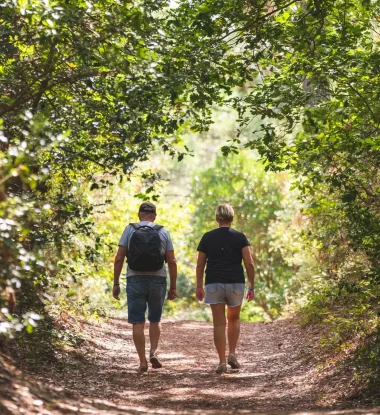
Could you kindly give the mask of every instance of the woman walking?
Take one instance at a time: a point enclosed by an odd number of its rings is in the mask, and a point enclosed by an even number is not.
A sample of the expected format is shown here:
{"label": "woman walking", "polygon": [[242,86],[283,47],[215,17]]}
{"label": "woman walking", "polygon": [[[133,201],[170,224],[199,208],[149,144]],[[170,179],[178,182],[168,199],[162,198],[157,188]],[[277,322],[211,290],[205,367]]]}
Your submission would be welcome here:
{"label": "woman walking", "polygon": [[[248,289],[246,297],[249,302],[254,298],[254,267],[248,240],[244,234],[231,228],[234,215],[234,209],[229,204],[220,204],[216,210],[216,220],[220,227],[204,234],[198,246],[198,258],[196,270],[197,284],[196,295],[199,302],[205,298],[205,303],[210,305],[212,310],[214,330],[214,343],[219,356],[219,364],[216,369],[216,373],[221,374],[227,372],[227,362],[234,370],[240,367],[236,355],[236,347],[240,332],[240,310],[244,295],[245,281],[242,263],[244,261],[248,279]],[[229,353],[226,361],[226,317],[225,308],[227,304],[228,338]],[[203,285],[205,266],[206,272],[205,291]]]}

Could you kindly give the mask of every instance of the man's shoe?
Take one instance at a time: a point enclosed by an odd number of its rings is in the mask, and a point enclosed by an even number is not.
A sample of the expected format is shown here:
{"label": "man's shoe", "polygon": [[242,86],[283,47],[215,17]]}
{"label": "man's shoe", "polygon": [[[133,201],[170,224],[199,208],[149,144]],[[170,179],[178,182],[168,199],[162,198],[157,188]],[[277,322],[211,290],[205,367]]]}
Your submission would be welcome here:
{"label": "man's shoe", "polygon": [[241,367],[237,360],[236,356],[231,353],[228,355],[228,359],[227,361],[229,365],[230,365],[232,369],[239,369]]}
{"label": "man's shoe", "polygon": [[156,354],[154,354],[150,356],[150,363],[152,364],[152,368],[159,369],[157,368],[162,368],[162,365]]}
{"label": "man's shoe", "polygon": [[221,365],[220,363],[216,369],[216,373],[218,374],[222,374],[227,372],[227,367],[225,363],[222,363]]}

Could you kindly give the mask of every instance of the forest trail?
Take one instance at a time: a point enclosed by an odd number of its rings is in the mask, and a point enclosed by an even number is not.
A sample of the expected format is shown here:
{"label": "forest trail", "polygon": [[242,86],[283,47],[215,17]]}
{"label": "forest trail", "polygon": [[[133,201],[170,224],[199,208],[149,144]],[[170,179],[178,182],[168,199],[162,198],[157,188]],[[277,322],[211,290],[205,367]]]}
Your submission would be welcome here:
{"label": "forest trail", "polygon": [[[332,410],[343,409],[353,405],[342,404],[341,398],[351,389],[346,380],[352,376],[345,371],[346,377],[336,372],[332,363],[316,357],[319,334],[309,329],[303,329],[288,320],[280,320],[273,323],[243,323],[238,356],[243,368],[220,376],[214,373],[217,361],[212,338],[212,323],[185,321],[163,321],[159,355],[164,367],[160,369],[151,369],[145,374],[137,373],[138,360],[133,346],[131,328],[124,319],[111,319],[106,322],[94,324],[83,320],[78,325],[87,340],[80,350],[71,350],[64,364],[35,365],[27,369],[28,375],[42,385],[51,384],[51,394],[35,387],[29,388],[39,399],[41,406],[34,412],[23,413],[59,414],[86,413],[92,414],[181,413],[242,413],[305,413],[314,410]],[[363,413],[380,414],[380,409],[354,410],[341,411],[346,414]]]}

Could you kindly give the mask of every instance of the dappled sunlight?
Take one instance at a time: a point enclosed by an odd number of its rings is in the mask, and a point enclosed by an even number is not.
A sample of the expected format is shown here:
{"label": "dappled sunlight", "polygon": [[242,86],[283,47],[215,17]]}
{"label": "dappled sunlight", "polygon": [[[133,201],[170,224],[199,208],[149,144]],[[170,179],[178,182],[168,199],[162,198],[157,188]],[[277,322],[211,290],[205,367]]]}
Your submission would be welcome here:
{"label": "dappled sunlight", "polygon": [[189,394],[198,393],[198,392],[197,388],[172,388],[166,390],[166,393],[174,395],[185,395]]}
{"label": "dappled sunlight", "polygon": [[261,356],[261,359],[264,360],[270,361],[271,360],[277,360],[277,359],[282,357],[286,355],[286,353],[273,353],[275,354],[271,354],[267,356]]}
{"label": "dappled sunlight", "polygon": [[[219,396],[225,398],[243,398],[256,397],[263,393],[262,392],[261,388],[257,387],[258,388],[244,388],[243,390],[239,391],[229,391],[223,390],[219,391],[215,390],[205,391],[199,391],[199,394],[207,396],[214,396],[218,397]],[[222,377],[225,378],[225,376]]]}
{"label": "dappled sunlight", "polygon": [[[99,406],[106,407],[102,400],[111,402],[119,408],[118,414],[129,414],[130,408],[140,407],[143,412],[183,414],[183,409],[195,414],[204,414],[206,408],[216,415],[224,414],[224,410],[234,411],[243,410],[260,412],[269,411],[280,411],[291,408],[298,411],[324,407],[318,395],[322,390],[314,380],[310,381],[316,370],[316,366],[308,359],[304,359],[297,343],[293,340],[303,331],[297,327],[288,326],[286,322],[277,322],[270,325],[251,324],[242,326],[241,344],[238,348],[238,356],[243,368],[236,370],[229,370],[225,375],[216,375],[215,370],[218,361],[212,341],[212,332],[209,324],[194,323],[195,329],[191,329],[192,322],[186,322],[187,327],[184,335],[182,323],[172,323],[170,332],[163,329],[159,356],[163,365],[161,369],[149,368],[148,372],[139,372],[137,355],[130,334],[125,338],[120,336],[120,324],[111,320],[100,325],[85,325],[84,334],[97,341],[88,344],[87,354],[88,358],[79,365],[70,363],[70,376],[66,375],[67,371],[57,371],[54,366],[45,375],[67,392],[78,393],[88,401],[99,401]],[[278,350],[278,336],[282,339],[282,351]],[[102,348],[97,347],[97,343],[102,344]]]}
{"label": "dappled sunlight", "polygon": [[[180,362],[175,361],[171,361],[171,360],[166,363],[168,366],[172,366],[176,367],[179,362],[182,366],[187,364],[187,365],[191,366],[195,365],[196,361],[197,360],[193,359],[182,358],[177,360]],[[163,356],[162,356],[163,358],[165,357]]]}
{"label": "dappled sunlight", "polygon": [[160,353],[160,357],[164,358],[165,359],[178,359],[185,358],[185,355],[178,353]]}
{"label": "dappled sunlight", "polygon": [[188,322],[190,323],[183,323],[179,325],[178,329],[181,330],[191,330],[189,331],[199,330],[203,331],[209,327],[211,328],[212,327],[212,323],[201,323],[193,322],[195,323]]}
{"label": "dappled sunlight", "polygon": [[[380,0],[263,0],[3,0],[0,9],[0,414],[71,415],[75,414],[118,415],[154,411],[264,411],[293,411],[364,406],[380,400]],[[219,365],[220,377],[214,372],[229,350],[236,351],[232,332],[225,352],[216,337],[220,356],[215,352],[212,321],[224,323],[222,312],[201,302],[200,287],[211,282],[244,283],[249,295],[238,310],[242,325],[236,356],[241,366],[229,358],[236,371]],[[156,279],[149,298],[171,298],[164,302],[161,342],[146,340],[144,357],[144,337],[126,320],[144,322],[143,311],[134,313],[132,288],[125,271],[127,261],[130,277],[168,275],[168,292]],[[170,231],[173,247],[152,231],[153,240],[135,244],[126,237],[126,226],[145,217]],[[235,233],[232,229],[217,229],[218,225],[232,224],[242,241],[232,249],[235,237],[223,239],[222,232]],[[234,209],[224,223],[214,209],[226,202]],[[153,301],[148,301],[151,320],[159,321]],[[154,201],[156,206],[139,208],[140,203]],[[227,313],[231,324],[237,316],[229,309]],[[133,261],[135,247],[142,255]]]}
{"label": "dappled sunlight", "polygon": [[268,375],[268,372],[264,373],[241,373],[238,372],[234,373],[229,373],[223,376],[228,379],[238,379],[240,380],[254,378],[263,377]]}
{"label": "dappled sunlight", "polygon": [[[131,399],[144,405],[153,405],[157,400],[169,402],[173,405],[185,403],[187,408],[196,408],[201,398],[202,405],[222,408],[227,399],[237,398],[244,409],[245,401],[254,399],[257,405],[264,407],[282,407],[281,399],[298,396],[298,401],[305,394],[314,395],[312,387],[302,387],[302,393],[289,374],[296,375],[298,368],[297,360],[292,356],[296,349],[287,346],[292,341],[291,334],[281,333],[281,322],[273,331],[271,325],[251,324],[242,326],[241,350],[238,355],[243,366],[241,370],[231,371],[221,377],[214,372],[217,362],[217,357],[212,341],[212,323],[185,322],[171,323],[163,324],[162,339],[159,355],[164,367],[158,370],[150,370],[142,375],[135,372],[138,362],[130,336],[126,344],[118,340],[120,350],[128,350],[130,354],[126,363],[126,367],[122,370],[123,363],[117,362],[113,384],[127,389],[118,393],[119,399]],[[282,336],[283,350],[279,350],[277,336]],[[118,353],[116,348],[112,348],[109,352]],[[301,364],[302,373],[306,372]],[[113,330],[107,330],[110,334]]]}

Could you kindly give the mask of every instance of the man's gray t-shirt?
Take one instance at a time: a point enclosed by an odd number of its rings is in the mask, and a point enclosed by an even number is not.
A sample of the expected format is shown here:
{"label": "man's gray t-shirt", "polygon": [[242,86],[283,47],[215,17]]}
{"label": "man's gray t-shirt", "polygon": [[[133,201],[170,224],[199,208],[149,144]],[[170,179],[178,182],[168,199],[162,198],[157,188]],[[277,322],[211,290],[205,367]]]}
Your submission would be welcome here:
{"label": "man's gray t-shirt", "polygon": [[[166,229],[162,228],[158,232],[159,236],[161,240],[161,252],[163,255],[167,251],[174,249],[169,233]],[[156,271],[135,271],[130,269],[128,265],[127,269],[127,277],[138,275],[148,275],[155,276],[166,277],[166,266],[165,263],[160,270]],[[132,226],[128,225],[125,229],[122,235],[118,245],[125,247],[128,249],[131,237],[135,230]],[[147,221],[140,221],[139,225],[154,227],[155,225],[154,223]]]}

